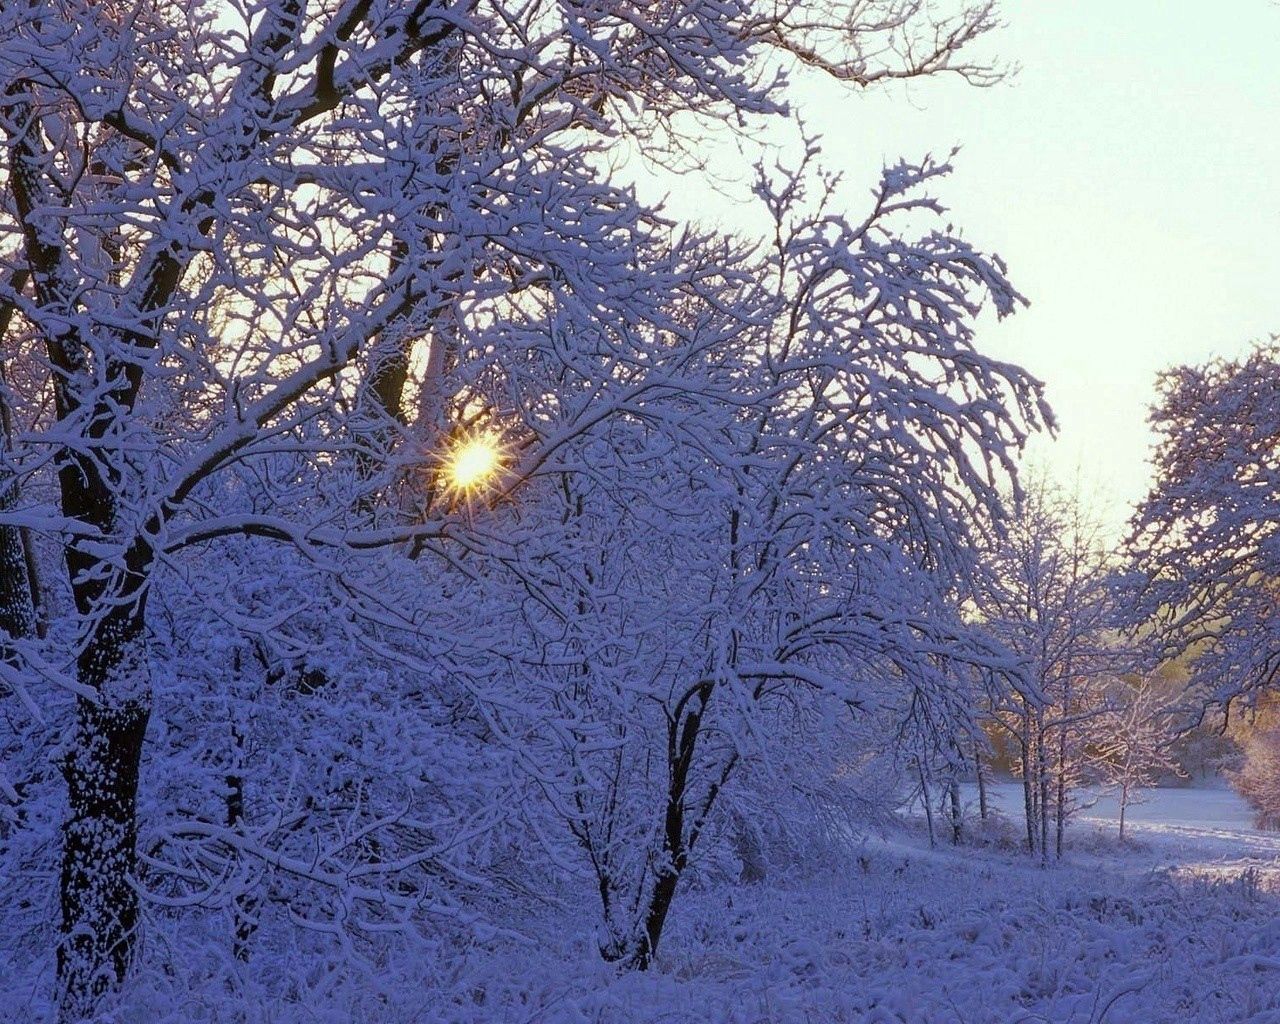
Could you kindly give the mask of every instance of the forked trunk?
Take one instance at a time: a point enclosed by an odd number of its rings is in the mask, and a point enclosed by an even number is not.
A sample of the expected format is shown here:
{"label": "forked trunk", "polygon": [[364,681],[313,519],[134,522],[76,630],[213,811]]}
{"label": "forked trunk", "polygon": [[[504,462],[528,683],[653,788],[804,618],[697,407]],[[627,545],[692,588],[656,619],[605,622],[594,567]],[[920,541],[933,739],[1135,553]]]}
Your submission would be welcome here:
{"label": "forked trunk", "polygon": [[718,778],[689,810],[689,780],[703,715],[713,691],[713,684],[703,682],[689,691],[678,710],[685,712],[673,717],[668,724],[668,784],[663,825],[662,862],[658,865],[653,889],[644,912],[643,924],[632,939],[630,948],[616,950],[617,957],[632,969],[647,970],[656,954],[668,914],[682,874],[707,818],[736,761],[733,757],[726,762]]}

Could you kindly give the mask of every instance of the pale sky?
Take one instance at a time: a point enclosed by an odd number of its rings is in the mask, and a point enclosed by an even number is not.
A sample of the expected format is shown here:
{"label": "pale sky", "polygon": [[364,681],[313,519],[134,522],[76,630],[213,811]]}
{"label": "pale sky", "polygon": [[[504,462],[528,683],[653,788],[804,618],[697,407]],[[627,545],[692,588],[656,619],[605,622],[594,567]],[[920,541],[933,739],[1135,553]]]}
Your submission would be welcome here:
{"label": "pale sky", "polygon": [[[1108,496],[1103,511],[1115,532],[1149,484],[1147,411],[1157,371],[1172,364],[1240,353],[1250,342],[1280,331],[1280,5],[1263,0],[1068,0],[1005,0],[1004,28],[988,37],[984,47],[1020,69],[1000,86],[977,90],[953,78],[914,83],[891,92],[852,94],[830,83],[806,80],[794,90],[796,112],[823,135],[826,163],[845,173],[852,204],[859,202],[886,160],[961,147],[954,175],[934,189],[967,239],[1006,258],[1013,282],[1032,305],[1006,322],[984,324],[979,340],[984,350],[1019,363],[1045,381],[1062,427],[1057,442],[1036,444],[1033,459]],[[672,213],[734,221],[733,205],[690,188],[671,192]]]}

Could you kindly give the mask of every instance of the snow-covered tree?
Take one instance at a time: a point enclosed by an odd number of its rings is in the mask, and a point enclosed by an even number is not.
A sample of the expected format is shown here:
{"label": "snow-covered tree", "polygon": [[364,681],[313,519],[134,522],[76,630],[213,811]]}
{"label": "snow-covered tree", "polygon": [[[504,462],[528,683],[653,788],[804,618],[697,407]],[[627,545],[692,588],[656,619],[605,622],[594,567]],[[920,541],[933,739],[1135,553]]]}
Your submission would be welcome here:
{"label": "snow-covered tree", "polygon": [[1061,856],[1066,824],[1073,809],[1072,796],[1083,780],[1092,722],[1105,711],[1104,689],[1109,673],[1121,667],[1121,650],[1115,645],[1112,573],[1098,520],[1073,496],[1042,480],[1029,487],[1004,534],[996,538],[985,555],[985,570],[973,595],[978,616],[995,637],[1024,660],[1031,686],[1010,691],[1005,706],[997,706],[997,719],[1015,740],[1023,788],[1027,849],[1047,860],[1051,849]]}
{"label": "snow-covered tree", "polygon": [[1131,805],[1142,802],[1144,791],[1154,786],[1163,778],[1181,773],[1171,747],[1173,736],[1171,721],[1176,705],[1176,695],[1171,695],[1148,676],[1139,676],[1131,683],[1123,680],[1111,688],[1109,710],[1099,720],[1100,728],[1094,732],[1098,738],[1091,751],[1093,763],[1099,772],[1104,787],[1114,793],[1119,803],[1119,838],[1124,841],[1126,813]]}
{"label": "snow-covered tree", "polygon": [[1241,360],[1219,359],[1202,366],[1182,366],[1163,373],[1151,421],[1160,439],[1155,452],[1155,484],[1133,517],[1128,545],[1133,565],[1132,621],[1149,637],[1157,657],[1171,659],[1188,654],[1192,712],[1198,716],[1206,704],[1223,705],[1239,695],[1253,695],[1272,684],[1280,661],[1280,620],[1276,595],[1280,574],[1277,493],[1280,482],[1280,353],[1274,345],[1260,345]]}
{"label": "snow-covered tree", "polygon": [[1253,810],[1256,826],[1261,829],[1280,830],[1280,719],[1273,694],[1260,695],[1256,706],[1234,730],[1240,750],[1238,766],[1226,773],[1232,785]]}
{"label": "snow-covered tree", "polygon": [[540,749],[538,778],[560,780],[551,790],[602,897],[604,955],[643,968],[651,961],[683,874],[723,804],[733,818],[737,775],[758,760],[813,774],[803,786],[835,785],[838,763],[805,749],[804,723],[847,721],[850,739],[866,726],[933,751],[952,743],[968,721],[973,696],[955,681],[966,668],[987,677],[1017,671],[1002,647],[960,620],[954,599],[973,573],[976,537],[1000,515],[999,493],[1027,431],[1045,415],[1036,383],[974,349],[972,318],[984,301],[1008,313],[1017,299],[997,262],[941,231],[904,239],[895,224],[935,209],[924,188],[947,172],[946,164],[887,170],[866,220],[845,219],[823,194],[810,201],[799,173],[765,174],[758,190],[774,219],[776,243],[738,307],[758,310],[729,361],[715,360],[709,371],[728,374],[738,397],[701,425],[716,437],[646,467],[649,439],[619,429],[594,459],[593,477],[564,486],[559,516],[570,532],[547,549],[522,544],[518,554],[541,593],[562,592],[555,607],[577,606],[575,617],[533,622],[554,673],[539,673],[561,723]]}
{"label": "snow-covered tree", "polygon": [[[6,365],[0,503],[6,713],[64,731],[58,973],[64,1017],[78,1020],[125,977],[137,949],[142,893],[174,908],[229,899],[239,956],[264,895],[322,934],[373,933],[448,906],[443,879],[476,883],[448,859],[486,820],[467,792],[473,754],[528,758],[511,720],[547,722],[544,702],[498,684],[553,665],[558,688],[576,673],[624,675],[653,657],[618,656],[635,626],[630,604],[613,602],[616,627],[587,649],[519,646],[490,630],[584,617],[631,568],[643,639],[670,641],[659,697],[635,698],[662,715],[659,839],[635,849],[638,902],[621,929],[627,958],[644,963],[742,731],[706,728],[721,706],[803,686],[856,705],[858,674],[873,672],[946,700],[932,657],[994,658],[936,617],[937,595],[967,569],[971,530],[995,515],[999,480],[1040,409],[1036,385],[973,350],[970,321],[986,295],[1004,313],[1015,299],[999,264],[942,232],[904,242],[885,229],[899,212],[935,208],[916,194],[941,167],[891,170],[865,224],[825,214],[785,223],[764,296],[737,286],[749,264],[731,248],[679,237],[602,173],[617,138],[638,140],[657,160],[687,167],[691,132],[783,110],[783,64],[797,61],[858,85],[935,72],[985,76],[959,53],[992,24],[990,3],[942,17],[920,2],[611,4],[273,0],[127,4],[20,0],[0,7],[0,321]],[[661,516],[609,536],[605,516],[637,486],[655,488]],[[547,568],[528,561],[567,535],[578,543],[574,585],[541,591]],[[49,631],[32,630],[30,565],[55,544],[63,558],[48,582]],[[448,465],[478,443],[492,469],[488,491],[468,491]],[[186,770],[193,802],[146,809]],[[156,695],[187,701],[211,727],[156,708]],[[167,773],[139,796],[145,756]],[[425,792],[440,797],[441,818],[412,812]],[[542,519],[555,485],[563,488],[560,518]]]}

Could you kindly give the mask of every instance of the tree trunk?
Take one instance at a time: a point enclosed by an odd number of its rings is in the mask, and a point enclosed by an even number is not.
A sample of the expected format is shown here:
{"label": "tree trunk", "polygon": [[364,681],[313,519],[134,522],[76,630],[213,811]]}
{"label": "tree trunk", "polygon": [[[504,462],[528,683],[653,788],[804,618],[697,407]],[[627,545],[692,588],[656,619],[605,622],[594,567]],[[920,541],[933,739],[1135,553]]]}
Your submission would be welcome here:
{"label": "tree trunk", "polygon": [[1037,761],[1036,768],[1039,799],[1040,850],[1042,866],[1047,866],[1049,853],[1048,830],[1049,825],[1048,820],[1049,812],[1048,807],[1049,783],[1045,740],[1042,711],[1036,714],[1036,739]]}
{"label": "tree trunk", "polygon": [[959,781],[953,774],[949,786],[950,808],[952,824],[952,837],[953,845],[958,845],[962,842],[963,823],[960,796]]}
{"label": "tree trunk", "polygon": [[[646,908],[642,927],[634,937],[631,949],[620,952],[630,968],[647,970],[656,954],[669,910],[682,873],[720,790],[737,759],[729,758],[717,782],[711,785],[690,816],[687,810],[689,795],[689,777],[700,733],[701,720],[714,689],[714,684],[703,682],[689,691],[668,724],[667,760],[668,768],[668,785],[664,818],[662,859],[657,868],[655,883]],[[690,709],[686,712],[683,707],[687,702]]]}
{"label": "tree trunk", "polygon": [[[32,583],[34,568],[27,531],[15,525],[1,525],[0,530],[0,660],[21,672],[23,663],[11,641],[27,640],[40,633],[39,610],[35,600],[36,589]],[[44,775],[44,758],[35,757],[23,773],[23,778],[12,780],[13,793],[17,795],[19,802],[15,810],[16,820],[21,827],[28,819],[26,800],[30,785]],[[0,514],[11,512],[17,507],[20,494],[16,478],[0,462]],[[0,459],[7,455],[12,434],[12,421],[5,401],[3,363],[0,361]],[[5,758],[14,751],[0,749],[0,758]],[[0,683],[0,699],[9,689]]]}
{"label": "tree trunk", "polygon": [[[29,580],[25,552],[20,528],[12,526],[0,526],[0,655],[16,664],[10,652],[5,651],[8,639],[28,639],[36,633],[36,617]],[[17,490],[12,481],[0,481],[0,513],[10,512],[16,505]]]}
{"label": "tree trunk", "polygon": [[734,848],[741,862],[739,882],[743,884],[754,884],[764,881],[767,876],[766,858],[759,833],[742,815],[735,814],[732,823]]}
{"label": "tree trunk", "polygon": [[75,727],[63,768],[68,788],[69,818],[65,826],[61,883],[62,941],[57,952],[62,1020],[75,1022],[93,1014],[103,996],[125,980],[137,937],[139,902],[132,880],[136,864],[136,802],[143,742],[149,714],[150,694],[142,635],[142,608],[126,610],[117,605],[98,627],[79,660],[79,680],[97,691],[97,702],[82,697],[77,701]]}
{"label": "tree trunk", "polygon": [[[134,470],[119,448],[126,432],[118,430],[133,411],[147,360],[122,356],[80,335],[79,316],[67,317],[66,310],[79,308],[62,229],[65,223],[47,169],[53,166],[28,100],[10,89],[5,105],[6,123],[22,127],[9,135],[10,191],[21,226],[34,299],[41,310],[57,312],[45,329],[44,346],[51,368],[50,385],[58,425],[72,436],[56,454],[61,514],[85,528],[92,544],[78,534],[64,543],[64,563],[80,626],[76,673],[87,693],[78,697],[61,767],[67,786],[68,816],[64,826],[60,884],[61,938],[57,952],[60,1020],[71,1022],[94,1016],[102,997],[124,979],[133,952],[138,924],[138,895],[132,884],[136,858],[138,775],[151,700],[144,637],[144,603],[153,552],[141,536],[118,552],[111,545],[119,538],[118,497],[130,490],[123,477]],[[167,247],[151,265],[143,304],[148,314],[163,309],[186,267]],[[148,339],[122,330],[129,351],[143,353]]]}
{"label": "tree trunk", "polygon": [[684,832],[683,783],[678,798],[674,798],[675,790],[669,795],[665,818],[663,855],[666,861],[659,867],[644,919],[642,931],[633,939],[633,948],[627,951],[627,965],[641,971],[649,969],[657,951],[668,913],[679,882],[680,875],[686,865],[688,852]]}
{"label": "tree trunk", "polygon": [[1058,754],[1056,772],[1056,858],[1061,861],[1063,854],[1065,826],[1067,814],[1067,782],[1069,739],[1069,727],[1067,723],[1074,709],[1070,674],[1064,679],[1061,715],[1062,720],[1059,725],[1058,740]]}
{"label": "tree trunk", "polygon": [[922,800],[925,810],[928,834],[931,848],[935,846],[935,836],[931,798],[922,762],[917,757],[917,764]]}
{"label": "tree trunk", "polygon": [[[0,654],[13,661],[4,650],[6,633],[12,639],[28,639],[36,633],[37,620],[29,557],[29,546],[21,528],[13,525],[0,525]],[[10,513],[17,507],[19,496],[17,479],[0,463],[0,513]],[[0,459],[8,454],[12,423],[4,393],[0,390]],[[4,375],[0,369],[0,389],[4,387]]]}
{"label": "tree trunk", "polygon": [[988,817],[988,799],[986,783],[986,775],[981,750],[975,741],[974,748],[975,771],[979,800],[980,819],[985,822]]}
{"label": "tree trunk", "polygon": [[1065,727],[1060,731],[1059,748],[1059,759],[1056,775],[1056,805],[1055,809],[1056,829],[1056,856],[1060,861],[1063,855],[1066,812],[1066,754]]}
{"label": "tree trunk", "polygon": [[1028,717],[1026,734],[1021,740],[1021,762],[1024,797],[1024,812],[1027,840],[1027,852],[1032,856],[1036,851],[1036,822],[1034,788],[1034,776],[1030,744],[1030,728]]}
{"label": "tree trunk", "polygon": [[653,892],[639,945],[633,956],[633,964],[636,969],[647,970],[651,965],[657,950],[665,923],[679,880],[679,870],[670,865],[659,876]]}
{"label": "tree trunk", "polygon": [[[245,815],[245,780],[240,771],[243,758],[244,736],[233,723],[231,731],[234,746],[236,771],[227,774],[225,780],[227,788],[225,800],[226,822],[229,828],[239,831],[243,828]],[[233,954],[238,961],[247,962],[250,958],[250,940],[256,930],[255,914],[256,902],[249,893],[239,892],[233,898]],[[239,654],[236,658],[238,670]]]}

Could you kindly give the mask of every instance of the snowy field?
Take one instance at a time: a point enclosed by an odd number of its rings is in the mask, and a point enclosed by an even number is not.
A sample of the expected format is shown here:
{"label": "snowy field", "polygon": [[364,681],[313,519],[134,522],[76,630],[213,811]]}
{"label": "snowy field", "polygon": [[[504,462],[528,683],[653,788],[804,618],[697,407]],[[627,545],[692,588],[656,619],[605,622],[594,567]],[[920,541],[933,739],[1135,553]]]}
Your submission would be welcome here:
{"label": "snowy field", "polygon": [[[1126,830],[1131,826],[1161,830],[1169,828],[1222,829],[1234,833],[1255,833],[1252,827],[1253,816],[1249,808],[1234,791],[1224,786],[1159,788],[1142,793],[1142,803],[1130,804],[1126,813]],[[1001,781],[988,785],[988,795],[992,805],[1012,817],[1022,812],[1022,787],[1018,781]],[[1081,799],[1094,805],[1081,812],[1084,819],[1099,823],[1118,823],[1119,806],[1115,796],[1086,790]],[[976,802],[976,789],[971,787],[970,797]]]}
{"label": "snowy field", "polygon": [[[601,962],[584,927],[581,906],[551,897],[536,921],[513,907],[508,931],[477,935],[469,947],[441,957],[429,947],[410,951],[368,970],[345,966],[340,973],[308,975],[285,1000],[248,978],[217,976],[198,935],[171,934],[172,959],[165,972],[143,979],[112,1023],[152,1022],[494,1024],[1280,1024],[1280,903],[1269,878],[1280,855],[1280,839],[1253,831],[1239,799],[1226,790],[1161,790],[1134,818],[1134,842],[1120,848],[1108,805],[1099,803],[1073,830],[1073,847],[1064,865],[1042,871],[1012,847],[930,848],[920,822],[854,841],[850,849],[806,851],[796,863],[775,867],[767,882],[749,887],[705,879],[683,895],[653,971],[623,975]],[[994,802],[1016,810],[1017,785],[998,785]],[[11,1020],[29,1020],[28,1006],[10,1005]],[[1011,815],[1002,832],[1016,843],[1017,821]]]}
{"label": "snowy field", "polygon": [[[1160,866],[1184,872],[1220,873],[1251,868],[1270,876],[1280,870],[1280,833],[1263,832],[1253,828],[1252,812],[1235,792],[1225,787],[1157,788],[1144,794],[1144,803],[1130,805],[1126,814],[1126,833],[1132,848],[1124,850],[1121,862],[1128,868]],[[1097,801],[1080,811],[1070,830],[1076,844],[1075,860],[1085,857],[1078,847],[1091,845],[1088,840],[1097,836],[1104,850],[1118,831],[1119,805],[1111,795],[1085,792],[1084,802]],[[1023,796],[1020,782],[995,782],[987,788],[991,805],[1014,821],[1019,821]],[[966,793],[970,813],[976,814],[976,791]]]}
{"label": "snowy field", "polygon": [[[511,1021],[778,1024],[1176,1024],[1278,1024],[1280,1020],[1280,895],[1272,877],[1280,866],[1280,836],[1254,831],[1248,809],[1234,792],[1217,789],[1160,789],[1128,814],[1131,842],[1118,845],[1115,803],[1103,797],[1074,824],[1066,863],[1043,871],[1015,850],[929,848],[919,823],[856,842],[853,857],[826,872],[801,873],[757,887],[712,887],[691,895],[654,973],[615,980],[582,949],[579,972],[566,975],[548,965],[542,1007],[521,1017],[493,990],[468,1021]],[[994,785],[993,804],[1008,811],[1006,835],[1017,838],[1018,783]]]}
{"label": "snowy field", "polygon": [[[1280,1020],[1280,900],[1270,878],[1280,861],[1280,837],[1255,832],[1241,800],[1229,790],[1159,790],[1133,817],[1133,841],[1121,848],[1114,838],[1113,806],[1101,801],[1073,829],[1073,847],[1064,864],[1043,871],[1015,850],[930,848],[917,821],[896,832],[860,839],[847,860],[834,853],[828,869],[783,872],[759,887],[710,886],[689,895],[654,972],[617,979],[586,947],[562,947],[541,961],[491,963],[504,980],[484,986],[479,1005],[452,1008],[458,1021],[589,1022],[596,1024],[835,1024],[1278,1024]],[[1013,783],[998,786],[996,802],[1016,811],[1019,789]],[[1006,834],[1016,837],[1016,817],[1010,813]]]}

